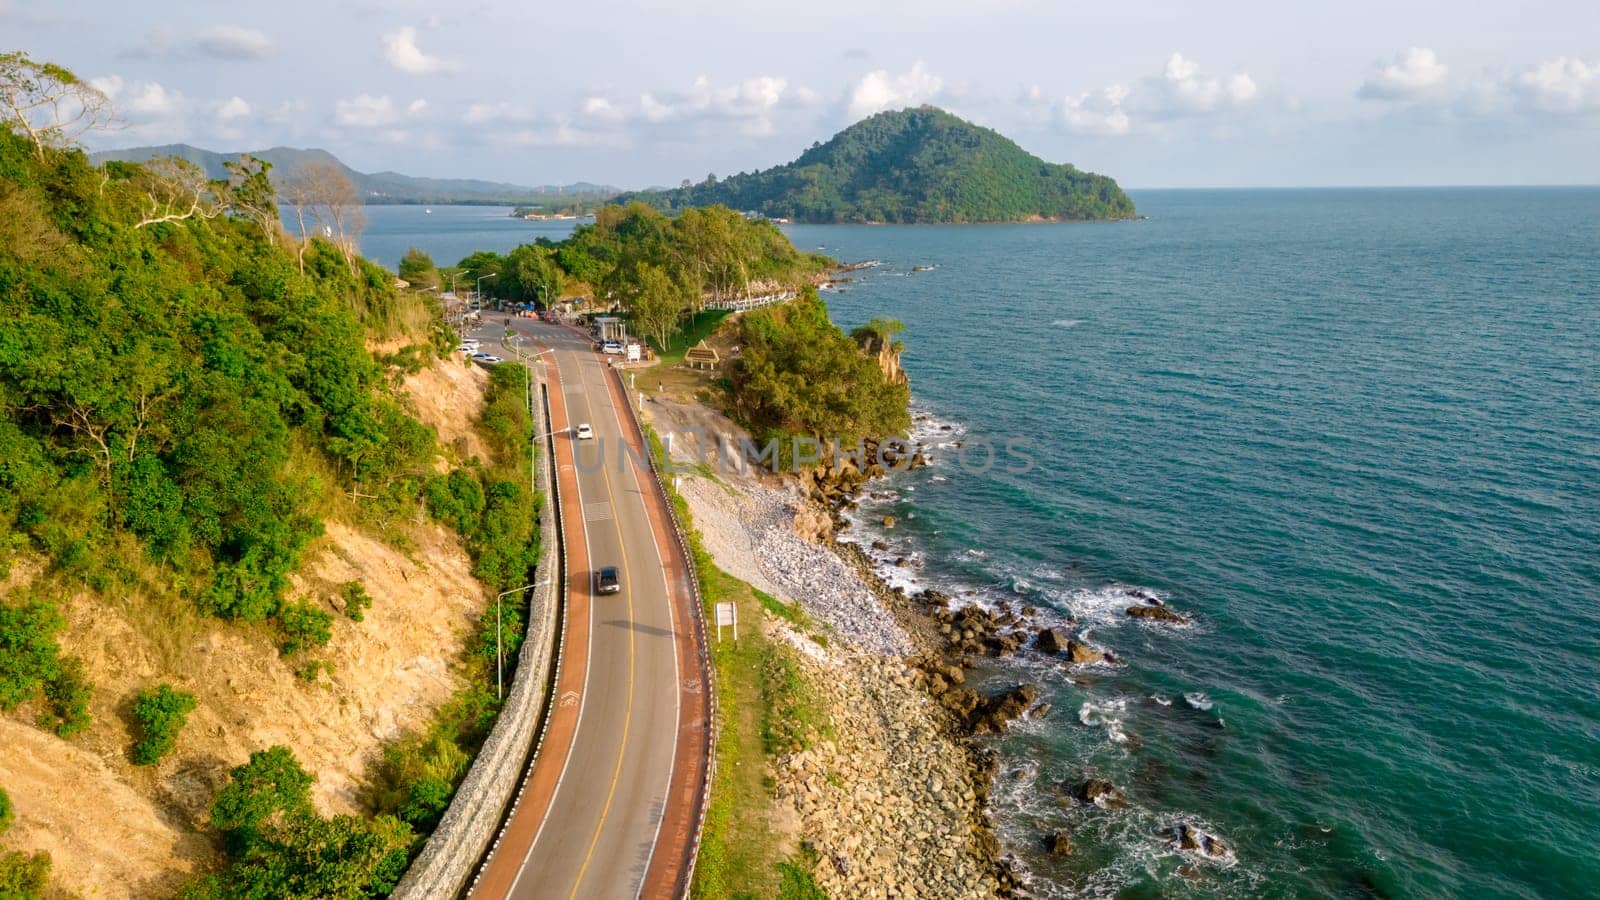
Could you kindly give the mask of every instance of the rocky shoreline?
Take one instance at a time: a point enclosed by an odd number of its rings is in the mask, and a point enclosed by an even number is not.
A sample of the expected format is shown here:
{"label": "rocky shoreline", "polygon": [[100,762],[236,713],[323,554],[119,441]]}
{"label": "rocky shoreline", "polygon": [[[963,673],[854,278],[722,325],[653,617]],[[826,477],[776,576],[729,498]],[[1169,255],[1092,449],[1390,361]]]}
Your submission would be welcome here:
{"label": "rocky shoreline", "polygon": [[[776,760],[772,775],[778,800],[794,812],[803,846],[815,855],[817,881],[834,896],[1030,896],[1025,872],[1000,844],[986,807],[1001,762],[982,736],[1003,732],[1014,719],[1043,717],[1051,711],[1035,683],[1008,683],[980,692],[969,677],[979,667],[991,672],[996,658],[1026,653],[1054,660],[1061,668],[1116,663],[1115,656],[1078,636],[1078,622],[1053,611],[1002,602],[992,609],[929,589],[910,594],[885,582],[865,548],[838,536],[849,527],[844,515],[883,470],[839,460],[794,479],[686,472],[678,481],[707,549],[722,569],[785,602],[798,603],[819,634],[773,619],[766,625],[796,647],[811,682],[817,685],[835,725],[832,737]],[[1063,804],[1109,806],[1121,802],[1121,790],[1091,781],[1061,784],[1057,793]],[[1137,596],[1128,616],[1164,622],[1185,621],[1153,596]],[[1071,834],[1055,831],[1037,836],[1042,848],[1057,855],[1072,853]],[[673,447],[684,463],[696,461],[687,442]]]}

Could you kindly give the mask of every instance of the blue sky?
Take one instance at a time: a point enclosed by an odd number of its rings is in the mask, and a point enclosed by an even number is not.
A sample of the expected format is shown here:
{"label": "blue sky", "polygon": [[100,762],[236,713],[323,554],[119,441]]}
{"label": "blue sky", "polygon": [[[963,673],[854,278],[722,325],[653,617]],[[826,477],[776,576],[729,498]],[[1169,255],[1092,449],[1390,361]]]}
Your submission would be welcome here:
{"label": "blue sky", "polygon": [[155,4],[102,0],[0,0],[0,50],[17,49],[66,65],[113,96],[122,127],[92,139],[96,148],[182,141],[222,151],[282,145],[328,148],[359,169],[543,183],[588,180],[634,187],[770,166],[876,110],[930,102],[999,130],[1046,158],[1113,175],[1129,187],[1600,183],[1600,3],[1571,1],[1470,4],[1437,2],[1076,2],[1020,0],[721,2],[690,0],[441,3],[367,0],[238,4],[177,0]]}

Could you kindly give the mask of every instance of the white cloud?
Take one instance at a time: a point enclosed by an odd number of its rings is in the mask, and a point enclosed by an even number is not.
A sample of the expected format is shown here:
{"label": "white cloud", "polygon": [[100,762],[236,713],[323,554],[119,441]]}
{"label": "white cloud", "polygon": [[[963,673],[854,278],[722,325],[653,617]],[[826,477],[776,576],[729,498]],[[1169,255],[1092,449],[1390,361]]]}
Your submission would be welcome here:
{"label": "white cloud", "polygon": [[213,28],[198,35],[193,42],[194,48],[207,55],[220,59],[243,60],[259,60],[269,58],[276,51],[273,42],[267,35],[257,30],[230,25]]}
{"label": "white cloud", "polygon": [[1449,69],[1440,62],[1432,49],[1413,47],[1395,55],[1393,63],[1376,66],[1357,91],[1357,96],[1364,99],[1388,101],[1400,101],[1418,99],[1433,95],[1444,86]]}
{"label": "white cloud", "polygon": [[387,96],[375,97],[364,93],[353,98],[336,100],[335,121],[338,125],[355,128],[377,128],[389,126],[399,121],[399,113],[391,99]]}
{"label": "white cloud", "polygon": [[145,119],[169,116],[179,112],[184,102],[182,92],[168,89],[157,82],[126,82],[119,76],[113,76],[91,79],[90,84],[98,89],[113,101],[117,110]]}
{"label": "white cloud", "polygon": [[1100,91],[1064,98],[1059,109],[1060,122],[1071,132],[1106,135],[1120,135],[1128,133],[1132,126],[1132,120],[1121,105],[1128,95],[1128,90],[1120,85],[1113,85]]}
{"label": "white cloud", "polygon": [[850,93],[847,111],[852,122],[881,111],[921,105],[932,101],[939,96],[944,86],[943,80],[927,70],[919,60],[909,71],[897,76],[891,76],[887,70],[878,69],[860,78]]}
{"label": "white cloud", "polygon": [[309,105],[304,100],[285,100],[265,115],[266,120],[273,124],[292,128],[302,122]]}
{"label": "white cloud", "polygon": [[1564,114],[1600,112],[1600,61],[1588,63],[1580,59],[1561,57],[1528,68],[1510,79],[1510,90],[1523,108],[1545,113]]}
{"label": "white cloud", "polygon": [[623,118],[622,113],[606,97],[592,96],[585,99],[581,109],[582,116],[589,119],[607,122],[618,122]]}
{"label": "white cloud", "polygon": [[382,41],[384,59],[393,67],[406,73],[418,75],[445,74],[460,71],[460,65],[425,53],[417,44],[417,28],[405,25],[397,31],[383,36]]}
{"label": "white cloud", "polygon": [[430,107],[425,99],[416,99],[402,109],[387,95],[375,97],[364,93],[355,97],[336,100],[334,119],[335,124],[348,128],[368,130],[381,129],[391,129],[407,121],[423,115]]}
{"label": "white cloud", "polygon": [[1190,115],[1202,115],[1247,105],[1258,96],[1258,87],[1247,73],[1238,73],[1226,79],[1204,73],[1198,63],[1175,51],[1169,57],[1159,77],[1145,79],[1134,93],[1138,110],[1159,118],[1171,118]]}
{"label": "white cloud", "polygon": [[194,107],[182,92],[167,87],[158,82],[129,81],[114,74],[89,79],[89,84],[109,98],[122,127],[120,135],[140,141],[159,141],[169,143],[187,139],[190,131],[188,121]]}
{"label": "white cloud", "polygon": [[495,103],[477,102],[469,105],[463,117],[463,121],[467,124],[476,125],[492,122],[509,120],[520,117],[510,103],[502,102]]}
{"label": "white cloud", "polygon": [[732,133],[759,137],[774,133],[780,117],[818,107],[821,97],[814,91],[777,76],[761,76],[721,84],[702,74],[683,90],[649,91],[633,95],[602,91],[591,92],[563,113],[541,113],[511,102],[480,102],[469,105],[461,118],[468,125],[504,124],[488,138],[498,143],[518,147],[630,147],[648,139],[717,139]]}
{"label": "white cloud", "polygon": [[250,104],[239,96],[234,96],[218,105],[215,114],[220,121],[226,122],[250,116],[252,112]]}
{"label": "white cloud", "polygon": [[101,92],[105,96],[114,100],[123,91],[124,81],[120,76],[113,75],[90,78],[88,82],[90,86]]}
{"label": "white cloud", "polygon": [[1174,51],[1167,59],[1160,75],[1141,78],[1130,86],[1118,83],[1093,91],[1066,95],[1055,102],[1037,84],[1024,90],[1019,101],[1035,122],[1049,123],[1073,133],[1100,135],[1124,135],[1153,124],[1190,117],[1214,116],[1241,110],[1257,102],[1261,89],[1250,75],[1242,72],[1223,77],[1206,73],[1198,63]]}

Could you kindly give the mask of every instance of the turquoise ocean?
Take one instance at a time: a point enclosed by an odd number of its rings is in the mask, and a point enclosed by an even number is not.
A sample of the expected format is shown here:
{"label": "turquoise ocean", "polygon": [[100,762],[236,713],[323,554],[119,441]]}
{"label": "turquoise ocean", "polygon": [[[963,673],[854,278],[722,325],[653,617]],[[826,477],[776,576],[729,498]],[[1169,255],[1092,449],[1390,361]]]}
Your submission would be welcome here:
{"label": "turquoise ocean", "polygon": [[[995,741],[1003,761],[992,805],[1003,839],[1044,897],[1600,897],[1600,189],[1133,191],[1144,221],[1099,224],[944,227],[795,226],[787,229],[799,247],[883,263],[827,297],[835,320],[848,327],[882,315],[902,320],[920,435],[933,446],[935,465],[880,484],[863,508],[857,539],[888,541],[882,564],[891,580],[991,603],[1026,603],[1061,614],[1118,663],[1068,670],[1029,654],[995,665],[984,680],[1039,682],[1053,708]],[[400,210],[389,237],[376,216],[365,249],[389,266],[411,242],[450,262],[476,247],[504,250],[521,239],[522,222],[435,244],[417,210]],[[1128,793],[1126,808],[1077,807],[1062,789],[1089,777],[1104,777]],[[1129,621],[1134,592],[1150,592],[1194,621],[1184,628]],[[983,469],[982,444],[1029,440],[1033,470]],[[1178,850],[1171,837],[1178,822],[1220,837],[1230,852],[1219,861]],[[1072,831],[1073,854],[1050,857],[1041,838],[1058,827]],[[885,514],[898,520],[892,531],[871,528]]]}

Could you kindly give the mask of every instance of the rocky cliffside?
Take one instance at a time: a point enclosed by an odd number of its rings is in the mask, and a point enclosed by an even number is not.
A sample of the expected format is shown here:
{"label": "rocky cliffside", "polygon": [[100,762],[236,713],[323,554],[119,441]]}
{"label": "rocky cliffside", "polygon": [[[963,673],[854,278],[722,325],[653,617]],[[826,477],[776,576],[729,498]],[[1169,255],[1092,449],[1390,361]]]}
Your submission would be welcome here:
{"label": "rocky cliffside", "polygon": [[[297,673],[266,630],[205,617],[159,582],[123,596],[106,597],[47,571],[37,559],[17,566],[0,587],[9,596],[31,591],[55,598],[67,622],[60,639],[64,651],[83,660],[92,691],[90,728],[67,741],[34,727],[24,709],[0,719],[0,782],[16,809],[16,823],[5,836],[7,850],[48,851],[53,859],[52,884],[77,895],[110,898],[168,897],[187,876],[218,862],[218,848],[204,825],[214,793],[250,752],[274,745],[286,745],[315,777],[314,800],[324,814],[362,811],[368,768],[387,743],[425,724],[466,683],[457,665],[486,597],[459,537],[434,523],[395,522],[381,535],[371,528],[333,519],[295,577],[290,593],[341,612],[340,585],[359,580],[374,600],[361,623],[336,614],[323,670]],[[450,361],[406,380],[418,416],[439,432],[446,446],[468,439],[462,425],[484,401],[484,372]],[[128,749],[134,738],[127,710],[135,692],[163,682],[194,694],[198,702],[171,755],[155,766],[133,766]],[[455,403],[439,404],[434,394],[448,388]]]}

